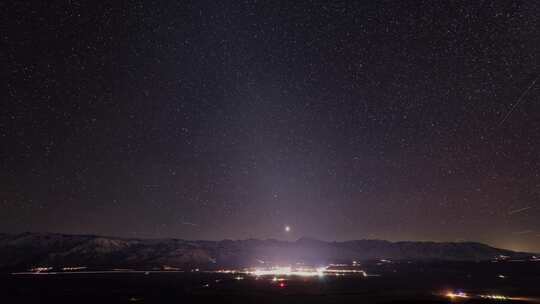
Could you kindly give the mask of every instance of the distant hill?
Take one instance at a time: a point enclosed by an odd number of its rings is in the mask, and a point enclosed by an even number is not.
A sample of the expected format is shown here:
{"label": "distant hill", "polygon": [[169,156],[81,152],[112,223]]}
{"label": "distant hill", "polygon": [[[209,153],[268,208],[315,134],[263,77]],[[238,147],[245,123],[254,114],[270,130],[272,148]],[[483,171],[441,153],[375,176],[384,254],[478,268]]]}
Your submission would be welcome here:
{"label": "distant hill", "polygon": [[311,264],[334,263],[380,259],[422,261],[442,260],[447,261],[487,261],[502,255],[515,259],[530,258],[532,254],[509,251],[488,246],[484,244],[471,242],[448,243],[426,242],[392,242],[380,240],[360,240],[340,242],[328,242],[306,238],[302,238],[294,242],[280,241],[271,239],[263,240],[259,239],[211,241],[195,241],[176,239],[136,239],[96,236],[92,235],[73,235],[42,233],[23,233],[21,234],[0,234],[0,269],[24,269],[37,266],[86,266],[95,268],[160,267],[164,265],[176,267],[194,267],[209,268],[293,263],[300,262]]}

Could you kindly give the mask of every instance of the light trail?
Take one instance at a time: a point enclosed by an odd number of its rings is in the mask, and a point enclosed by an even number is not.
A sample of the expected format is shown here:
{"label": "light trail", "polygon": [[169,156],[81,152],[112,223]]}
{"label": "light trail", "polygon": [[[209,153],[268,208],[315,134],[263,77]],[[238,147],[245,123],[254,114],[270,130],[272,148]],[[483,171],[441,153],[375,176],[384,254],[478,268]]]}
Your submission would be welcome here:
{"label": "light trail", "polygon": [[528,207],[525,207],[509,211],[508,214],[511,215],[526,211],[530,209],[532,209],[532,207],[530,206],[526,206]]}
{"label": "light trail", "polygon": [[524,98],[527,94],[534,86],[539,78],[540,78],[540,73],[523,92],[519,97],[516,102],[507,113],[497,126],[498,127],[499,127],[509,118],[516,108],[520,105]]}

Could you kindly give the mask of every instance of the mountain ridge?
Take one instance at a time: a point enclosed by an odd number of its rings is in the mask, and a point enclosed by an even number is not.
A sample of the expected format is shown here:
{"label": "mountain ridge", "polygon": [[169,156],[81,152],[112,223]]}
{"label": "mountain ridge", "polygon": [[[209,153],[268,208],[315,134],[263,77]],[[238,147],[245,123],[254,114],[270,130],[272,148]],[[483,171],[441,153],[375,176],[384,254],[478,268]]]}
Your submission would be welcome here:
{"label": "mountain ridge", "polygon": [[101,236],[88,234],[78,235],[55,233],[38,233],[27,232],[18,234],[0,233],[0,269],[25,269],[38,266],[65,266],[82,265],[92,267],[163,267],[161,266],[214,268],[227,267],[250,267],[259,265],[306,263],[311,264],[332,263],[381,259],[423,261],[489,261],[504,256],[510,259],[521,259],[533,257],[533,253],[517,252],[493,247],[477,242],[390,241],[384,240],[353,240],[338,242],[331,242],[305,237],[292,241],[269,239],[224,240],[218,241],[190,240],[171,238],[149,239]]}

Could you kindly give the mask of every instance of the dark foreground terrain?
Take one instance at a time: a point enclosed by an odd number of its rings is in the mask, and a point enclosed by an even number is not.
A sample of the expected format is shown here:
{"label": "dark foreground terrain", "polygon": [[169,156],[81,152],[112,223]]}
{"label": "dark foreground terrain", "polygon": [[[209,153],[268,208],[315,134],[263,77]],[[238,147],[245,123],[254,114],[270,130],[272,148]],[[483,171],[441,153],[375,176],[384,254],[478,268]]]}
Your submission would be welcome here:
{"label": "dark foreground terrain", "polygon": [[[197,272],[157,272],[105,273],[86,274],[82,273],[60,274],[3,274],[1,278],[2,294],[1,303],[189,303],[193,302],[218,303],[448,303],[452,302],[467,303],[539,303],[540,293],[540,262],[496,262],[474,263],[470,262],[420,263],[378,263],[366,264],[364,268],[370,275],[366,277],[357,275],[347,276],[299,277],[256,277],[247,275]],[[473,297],[481,294],[495,294],[513,298],[502,300],[490,300]],[[465,292],[472,297],[467,299],[456,298],[452,299],[445,296],[449,292]]]}

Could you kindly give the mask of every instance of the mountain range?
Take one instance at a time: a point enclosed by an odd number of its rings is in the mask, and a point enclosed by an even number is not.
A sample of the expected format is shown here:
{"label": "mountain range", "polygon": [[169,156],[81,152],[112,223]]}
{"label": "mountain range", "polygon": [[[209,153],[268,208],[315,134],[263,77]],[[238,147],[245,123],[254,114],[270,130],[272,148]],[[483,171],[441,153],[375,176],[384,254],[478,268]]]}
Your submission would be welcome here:
{"label": "mountain range", "polygon": [[199,241],[176,239],[144,239],[109,237],[92,235],[72,235],[49,233],[23,233],[21,234],[0,234],[0,269],[26,269],[39,266],[61,267],[66,266],[82,266],[107,269],[115,268],[160,267],[167,266],[180,268],[195,267],[214,269],[222,267],[247,267],[264,265],[291,264],[300,262],[308,264],[339,263],[349,263],[354,260],[360,261],[384,259],[393,260],[424,261],[487,261],[503,257],[507,259],[529,259],[533,254],[495,248],[484,244],[472,242],[427,242],[409,241],[393,242],[381,240],[357,240],[338,242],[329,242],[308,238],[302,238],[292,242],[272,239],[261,240],[257,239],[210,241]]}

